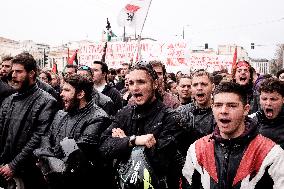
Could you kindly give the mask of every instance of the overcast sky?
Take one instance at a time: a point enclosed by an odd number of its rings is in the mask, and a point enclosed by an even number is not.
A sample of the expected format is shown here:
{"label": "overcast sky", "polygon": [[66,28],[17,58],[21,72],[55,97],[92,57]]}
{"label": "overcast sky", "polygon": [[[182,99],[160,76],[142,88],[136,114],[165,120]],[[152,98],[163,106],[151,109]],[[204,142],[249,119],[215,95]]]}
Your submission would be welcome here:
{"label": "overcast sky", "polygon": [[[160,40],[177,40],[182,39],[182,29],[185,28],[185,39],[194,48],[208,43],[210,47],[216,48],[218,44],[235,44],[243,46],[249,53],[249,57],[260,58],[273,58],[275,53],[275,48],[277,44],[284,43],[284,0],[152,0],[152,2],[142,35],[151,37]],[[52,44],[61,44],[69,41],[87,39],[96,41],[101,39],[102,31],[106,25],[106,18],[109,18],[113,30],[116,35],[123,35],[123,29],[117,25],[117,17],[121,9],[131,0],[32,0],[3,0],[1,3],[0,18],[1,22],[0,32],[0,36],[10,38],[16,40],[25,40],[30,39],[38,42],[42,42]],[[254,42],[256,46],[254,50],[250,50],[250,43]],[[128,33],[133,34],[132,29],[127,29]]]}

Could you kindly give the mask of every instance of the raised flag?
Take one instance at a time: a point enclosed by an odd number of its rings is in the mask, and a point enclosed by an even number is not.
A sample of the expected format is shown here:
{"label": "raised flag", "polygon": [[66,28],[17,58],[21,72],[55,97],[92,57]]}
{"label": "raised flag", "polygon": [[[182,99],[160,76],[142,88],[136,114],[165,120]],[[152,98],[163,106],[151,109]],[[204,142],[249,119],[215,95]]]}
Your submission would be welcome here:
{"label": "raised flag", "polygon": [[236,45],[233,57],[233,59],[231,71],[232,75],[235,75],[237,60],[237,47]]}
{"label": "raised flag", "polygon": [[68,59],[68,64],[77,65],[78,65],[79,61],[78,63],[78,59],[77,54],[78,50],[77,48],[71,58]]}
{"label": "raised flag", "polygon": [[235,47],[234,55],[233,58],[232,69],[234,69],[236,65],[237,59],[237,47]]}
{"label": "raised flag", "polygon": [[107,21],[106,30],[103,30],[103,35],[102,40],[103,42],[106,41],[108,42],[111,41],[112,37],[117,37],[115,33],[112,31],[110,23],[107,17]]}
{"label": "raised flag", "polygon": [[111,41],[112,36],[113,37],[117,37],[112,31],[110,23],[107,17],[107,24],[106,28],[107,30],[106,35],[107,33],[107,40],[108,42]]}
{"label": "raised flag", "polygon": [[128,26],[133,28],[137,30],[135,31],[141,31],[143,26],[144,21],[146,18],[147,14],[151,1],[152,0],[131,0],[130,3],[129,3],[123,7],[119,14],[118,19],[118,25],[121,26]]}
{"label": "raised flag", "polygon": [[51,71],[56,74],[58,73],[57,64],[55,60],[53,58],[53,63],[52,70]]}

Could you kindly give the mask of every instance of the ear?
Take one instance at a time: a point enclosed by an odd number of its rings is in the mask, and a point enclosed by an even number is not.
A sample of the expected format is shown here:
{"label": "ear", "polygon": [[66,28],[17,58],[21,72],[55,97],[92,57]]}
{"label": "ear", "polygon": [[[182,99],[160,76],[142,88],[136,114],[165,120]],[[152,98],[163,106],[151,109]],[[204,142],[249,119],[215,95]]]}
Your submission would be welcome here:
{"label": "ear", "polygon": [[35,71],[33,70],[29,72],[28,75],[30,79],[36,78],[35,77]]}
{"label": "ear", "polygon": [[250,110],[250,105],[248,104],[247,103],[244,107],[244,116],[247,116]]}
{"label": "ear", "polygon": [[77,93],[77,99],[81,100],[81,99],[85,97],[85,93],[82,89],[81,91]]}

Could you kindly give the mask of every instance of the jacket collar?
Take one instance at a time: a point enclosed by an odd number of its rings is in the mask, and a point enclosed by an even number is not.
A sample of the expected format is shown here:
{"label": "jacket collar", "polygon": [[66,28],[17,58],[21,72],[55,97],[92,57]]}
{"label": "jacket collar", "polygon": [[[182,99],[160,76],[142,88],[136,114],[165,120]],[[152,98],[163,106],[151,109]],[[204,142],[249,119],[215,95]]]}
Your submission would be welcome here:
{"label": "jacket collar", "polygon": [[93,100],[92,100],[86,104],[86,106],[80,109],[77,109],[69,112],[67,113],[71,116],[73,116],[86,112],[84,111],[88,111],[92,106],[93,108],[94,104]]}
{"label": "jacket collar", "polygon": [[153,101],[153,102],[145,104],[146,105],[142,105],[140,106],[134,105],[134,111],[133,118],[137,118],[146,117],[149,115],[153,114],[159,110],[163,105],[163,103],[159,100],[157,99]]}
{"label": "jacket collar", "polygon": [[35,91],[39,89],[37,85],[38,84],[33,84],[35,85],[30,86],[27,90],[19,92],[16,93],[15,96],[16,99],[22,99],[34,93]]}
{"label": "jacket collar", "polygon": [[204,108],[198,107],[195,102],[192,103],[193,107],[192,112],[194,115],[201,115],[205,114],[209,112],[212,112],[212,110],[211,106]]}

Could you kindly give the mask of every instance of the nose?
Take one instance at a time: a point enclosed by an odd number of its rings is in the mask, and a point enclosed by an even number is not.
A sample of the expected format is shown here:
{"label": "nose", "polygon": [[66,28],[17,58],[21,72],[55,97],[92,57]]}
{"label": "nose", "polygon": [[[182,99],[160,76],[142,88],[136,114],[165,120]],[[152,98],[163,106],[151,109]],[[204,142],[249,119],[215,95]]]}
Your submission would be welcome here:
{"label": "nose", "polygon": [[268,98],[265,102],[265,105],[271,105],[271,102],[273,102],[269,99]]}
{"label": "nose", "polygon": [[202,90],[202,88],[201,84],[198,84],[196,87],[197,90]]}
{"label": "nose", "polygon": [[15,71],[12,71],[12,78],[15,78],[17,74],[16,73]]}
{"label": "nose", "polygon": [[60,94],[61,99],[64,95],[64,91],[63,90]]}
{"label": "nose", "polygon": [[222,105],[221,109],[220,107],[220,112],[224,114],[227,113],[228,113],[228,109],[226,105]]}
{"label": "nose", "polygon": [[192,88],[189,86],[185,86],[186,91],[187,90],[190,90]]}
{"label": "nose", "polygon": [[139,85],[135,82],[130,84],[129,85],[129,89],[133,91],[138,91],[139,89]]}

